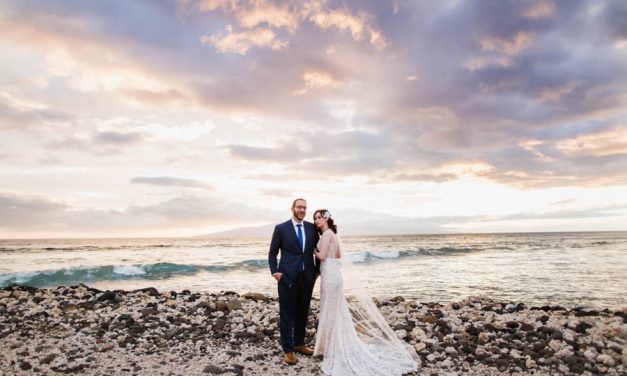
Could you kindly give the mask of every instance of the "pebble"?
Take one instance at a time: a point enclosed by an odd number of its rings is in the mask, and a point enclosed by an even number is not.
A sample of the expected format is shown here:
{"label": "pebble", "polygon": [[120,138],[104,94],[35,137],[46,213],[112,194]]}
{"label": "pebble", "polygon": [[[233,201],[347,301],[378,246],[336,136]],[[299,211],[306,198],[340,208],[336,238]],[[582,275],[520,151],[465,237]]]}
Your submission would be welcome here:
{"label": "pebble", "polygon": [[[296,373],[322,375],[319,358],[299,356],[299,363],[293,368],[284,365],[279,341],[278,299],[252,292],[241,295],[234,292],[196,293],[187,290],[161,293],[153,288],[130,291],[99,291],[84,285],[44,289],[11,285],[0,290],[0,374],[27,374],[82,373],[88,375],[124,373],[141,375],[164,374],[172,375],[213,374],[259,375]],[[548,306],[528,308],[524,303],[502,302],[486,297],[472,297],[448,304],[424,303],[400,297],[376,300],[383,316],[398,337],[416,349],[422,368],[414,375],[523,375],[531,372],[539,375],[604,374],[610,376],[624,375],[627,362],[625,312],[620,310],[590,310]],[[309,346],[313,346],[320,301],[313,299],[307,333]]]}

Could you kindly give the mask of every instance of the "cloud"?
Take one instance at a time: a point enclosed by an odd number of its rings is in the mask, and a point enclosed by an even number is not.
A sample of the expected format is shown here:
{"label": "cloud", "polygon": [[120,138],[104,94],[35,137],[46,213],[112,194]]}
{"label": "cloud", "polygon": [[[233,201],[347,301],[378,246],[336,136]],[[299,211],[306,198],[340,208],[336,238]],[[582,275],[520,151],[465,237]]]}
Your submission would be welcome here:
{"label": "cloud", "polygon": [[519,53],[524,49],[531,45],[533,41],[532,35],[528,32],[520,31],[510,39],[499,37],[488,36],[481,38],[480,43],[482,51],[493,51],[508,55],[515,55]]}
{"label": "cloud", "polygon": [[602,132],[584,135],[580,135],[574,138],[562,140],[555,143],[555,147],[566,155],[573,156],[593,156],[600,157],[618,154],[622,154],[627,156],[627,126],[617,126]]}
{"label": "cloud", "polygon": [[354,15],[348,8],[328,9],[324,1],[320,2],[315,1],[306,4],[304,8],[304,14],[309,20],[322,29],[326,30],[335,28],[341,31],[346,31],[350,32],[354,40],[358,41],[362,39],[364,35],[368,35],[368,39],[371,44],[380,49],[385,48],[387,44],[386,40],[381,31],[369,24],[368,20],[369,16],[364,12]]}
{"label": "cloud", "polygon": [[40,197],[31,197],[0,193],[0,228],[31,231],[35,231],[40,230],[44,227],[48,230],[56,231],[60,227],[64,227],[63,220],[64,213],[69,213],[71,216],[70,206],[64,203]]}
{"label": "cloud", "polygon": [[199,188],[207,190],[214,190],[215,188],[208,184],[198,180],[190,179],[185,179],[163,176],[158,177],[135,177],[131,179],[131,183],[140,184],[144,184],[160,186],[171,186],[182,187]]}
{"label": "cloud", "polygon": [[301,151],[301,150],[295,147],[284,145],[275,148],[269,147],[258,147],[242,145],[228,145],[227,149],[230,155],[236,158],[260,162],[279,162],[296,163],[303,157],[307,155]]}
{"label": "cloud", "polygon": [[251,30],[261,24],[266,24],[270,27],[275,28],[285,28],[289,31],[295,31],[299,25],[297,14],[291,10],[285,5],[279,6],[270,2],[260,1],[252,4],[255,4],[254,8],[243,11],[237,12],[236,16],[238,24],[243,27]]}
{"label": "cloud", "polygon": [[262,194],[269,196],[273,196],[282,198],[289,197],[293,197],[295,196],[293,192],[289,190],[281,189],[266,189],[268,190],[263,190]]}
{"label": "cloud", "polygon": [[299,95],[303,95],[307,93],[311,90],[318,90],[330,87],[337,87],[340,83],[330,74],[326,72],[308,71],[303,74],[304,86],[303,88],[299,90],[294,92],[294,94]]}
{"label": "cloud", "polygon": [[105,210],[89,208],[75,208],[68,204],[44,197],[37,197],[0,193],[0,228],[22,231],[40,231],[44,228],[47,233],[71,231],[76,234],[105,233],[113,230],[122,231],[146,229],[185,228],[201,228],[211,225],[226,225],[245,222],[256,223],[273,220],[281,216],[279,212],[249,206],[235,202],[226,202],[206,196],[181,196],[157,204],[140,206],[130,206],[122,210]]}
{"label": "cloud", "polygon": [[96,155],[105,155],[116,154],[135,146],[142,144],[146,141],[146,135],[139,132],[96,131],[85,134],[82,133],[63,136],[49,142],[46,147],[52,149],[63,150],[72,149],[90,153]]}
{"label": "cloud", "polygon": [[604,3],[604,8],[602,14],[601,25],[608,31],[609,37],[618,39],[627,40],[627,26],[625,22],[627,15],[627,5],[622,1],[615,1],[617,0]]}
{"label": "cloud", "polygon": [[464,62],[463,66],[472,71],[481,70],[491,68],[508,68],[512,67],[516,64],[514,57],[533,43],[533,38],[530,32],[521,31],[509,39],[501,36],[493,36],[489,35],[481,37],[479,41],[483,54],[475,57],[471,57]]}
{"label": "cloud", "polygon": [[549,1],[541,0],[539,1],[534,1],[529,4],[527,8],[523,10],[522,15],[524,17],[533,20],[548,18],[554,16],[557,8],[554,1]]}
{"label": "cloud", "polygon": [[110,131],[98,132],[100,133],[95,134],[93,138],[95,142],[103,144],[116,145],[123,145],[134,144],[142,141],[144,137],[141,133],[125,133]]}
{"label": "cloud", "polygon": [[32,131],[36,130],[43,131],[53,128],[66,127],[73,127],[77,122],[76,117],[71,114],[61,111],[48,108],[47,106],[22,100],[18,100],[8,93],[0,93],[0,129],[9,129],[25,131]]}
{"label": "cloud", "polygon": [[288,41],[278,40],[275,32],[269,29],[259,28],[251,31],[233,32],[231,27],[227,27],[225,35],[218,33],[208,36],[204,36],[200,39],[203,44],[212,45],[218,52],[227,53],[225,52],[238,53],[244,55],[253,47],[268,47],[274,50],[279,50],[284,48],[288,45]]}
{"label": "cloud", "polygon": [[166,89],[157,91],[151,90],[133,88],[127,89],[126,88],[119,90],[125,97],[138,102],[155,106],[180,105],[190,101],[189,96],[175,89]]}
{"label": "cloud", "polygon": [[[108,7],[93,6],[75,7],[70,3],[64,2],[31,8],[31,4],[24,2],[19,4],[3,5],[5,18],[0,19],[0,27],[8,32],[3,35],[4,42],[21,50],[29,51],[30,55],[41,59],[36,76],[44,88],[52,84],[57,95],[68,95],[68,90],[85,94],[99,94],[98,103],[112,99],[103,93],[116,93],[121,95],[116,99],[126,99],[135,104],[143,101],[162,104],[166,102],[174,104],[190,100],[187,93],[183,92],[178,79],[181,75],[169,71],[166,49],[170,41],[166,35],[178,21],[164,15],[158,4],[127,8],[123,18],[115,5]],[[33,86],[27,70],[25,79],[17,86]],[[161,22],[160,28],[152,29],[152,22]],[[145,24],[146,19],[151,19],[150,24]]]}
{"label": "cloud", "polygon": [[[238,0],[197,0],[194,4],[197,9],[201,11],[213,11],[220,8],[226,10],[232,10],[237,8]],[[189,0],[177,0],[180,5],[185,6],[189,6],[192,2]]]}
{"label": "cloud", "polygon": [[[110,188],[112,196],[143,202],[127,192],[129,180],[146,170],[158,178],[170,178],[172,163],[182,176],[214,176],[226,179],[215,191],[191,191],[215,194],[261,180],[258,194],[266,204],[278,196],[262,191],[270,178],[281,179],[287,192],[300,182],[329,177],[336,182],[338,195],[352,195],[354,181],[365,182],[387,194],[419,186],[444,188],[474,180],[497,186],[514,186],[523,195],[553,187],[602,187],[627,184],[624,128],[627,123],[626,2],[540,1],[425,2],[248,0],[180,0],[176,2],[85,2],[61,1],[49,2],[0,2],[3,86],[0,96],[0,135],[5,168],[0,179],[9,181],[15,191],[43,192],[18,171],[33,171],[44,163],[75,166],[89,163],[95,166],[82,179],[82,192],[114,171],[125,170],[120,187]],[[46,168],[46,186],[71,201],[70,183]],[[87,211],[96,221],[132,217],[130,208],[111,212]],[[185,179],[150,183],[185,188]],[[164,216],[151,216],[140,210],[146,223],[163,221]],[[102,202],[101,207],[125,207],[126,203]],[[177,195],[175,188],[158,194]]]}
{"label": "cloud", "polygon": [[541,89],[537,97],[540,101],[545,102],[558,102],[564,97],[573,93],[576,89],[580,87],[583,83],[579,81],[575,81],[573,82],[569,82],[562,85],[552,87],[548,87],[544,89]]}
{"label": "cloud", "polygon": [[366,40],[372,45],[379,49],[384,49],[387,45],[387,41],[382,30],[372,25],[368,20],[372,17],[364,11],[355,14],[347,7],[333,9],[328,5],[328,1],[288,2],[280,5],[274,2],[261,0],[253,2],[217,1],[181,2],[183,8],[195,8],[201,12],[215,12],[219,10],[227,17],[232,17],[241,31],[234,31],[233,25],[229,24],[226,28],[226,34],[216,33],[201,37],[201,43],[212,46],[219,52],[245,54],[253,47],[270,48],[274,50],[281,50],[291,44],[289,39],[278,39],[275,30],[285,29],[290,35],[295,33],[302,26],[300,22],[309,21],[322,30],[336,30],[350,33],[354,41]]}
{"label": "cloud", "polygon": [[[270,147],[259,147],[243,145],[229,145],[227,149],[232,157],[258,163],[265,163],[270,162],[282,164],[285,169],[294,173],[300,173],[306,170],[308,175],[317,174],[324,176],[377,175],[389,168],[396,166],[396,152],[402,152],[402,145],[397,145],[393,135],[382,132],[351,131],[326,134],[314,132],[299,132],[289,136],[283,136],[280,142]],[[395,150],[395,145],[400,147]]]}
{"label": "cloud", "polygon": [[532,219],[538,220],[543,219],[550,219],[591,218],[601,218],[619,216],[624,214],[620,212],[626,210],[627,206],[610,206],[606,207],[603,207],[580,210],[562,210],[543,213],[518,213],[497,218],[496,220],[509,220]]}
{"label": "cloud", "polygon": [[442,174],[399,174],[394,176],[394,179],[401,181],[414,181],[435,182],[443,182],[455,180],[458,178],[457,175],[449,173]]}
{"label": "cloud", "polygon": [[192,226],[221,225],[245,222],[253,223],[270,220],[276,217],[277,213],[271,210],[252,207],[235,202],[226,202],[207,196],[181,196],[158,204],[146,206],[131,206],[126,210],[134,216],[156,216],[163,219],[168,223],[180,226]]}

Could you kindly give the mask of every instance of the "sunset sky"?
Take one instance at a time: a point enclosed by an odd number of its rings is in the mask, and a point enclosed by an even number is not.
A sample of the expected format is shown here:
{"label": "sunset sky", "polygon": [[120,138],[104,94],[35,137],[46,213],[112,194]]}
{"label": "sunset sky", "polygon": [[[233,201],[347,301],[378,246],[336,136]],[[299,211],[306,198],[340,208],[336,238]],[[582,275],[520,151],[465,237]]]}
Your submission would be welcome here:
{"label": "sunset sky", "polygon": [[327,207],[348,233],[406,233],[627,230],[627,1],[612,1],[263,1],[220,0],[138,1],[0,1],[0,238],[58,237],[187,236],[287,220],[293,197],[307,197],[311,216],[315,208]]}

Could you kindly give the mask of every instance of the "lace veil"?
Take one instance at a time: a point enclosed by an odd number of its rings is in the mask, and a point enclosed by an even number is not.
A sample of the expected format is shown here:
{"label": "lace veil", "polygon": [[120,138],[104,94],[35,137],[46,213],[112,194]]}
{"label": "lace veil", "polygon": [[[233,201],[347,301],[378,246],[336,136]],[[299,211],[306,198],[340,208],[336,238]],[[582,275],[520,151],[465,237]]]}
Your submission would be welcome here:
{"label": "lace veil", "polygon": [[366,344],[393,350],[384,352],[390,357],[389,361],[403,363],[412,363],[419,367],[421,361],[414,348],[409,344],[400,339],[388,324],[371,297],[364,287],[363,271],[361,274],[351,260],[340,237],[336,235],[337,246],[339,247],[341,257],[339,259],[341,264],[344,287],[344,291],[357,333],[361,340]]}

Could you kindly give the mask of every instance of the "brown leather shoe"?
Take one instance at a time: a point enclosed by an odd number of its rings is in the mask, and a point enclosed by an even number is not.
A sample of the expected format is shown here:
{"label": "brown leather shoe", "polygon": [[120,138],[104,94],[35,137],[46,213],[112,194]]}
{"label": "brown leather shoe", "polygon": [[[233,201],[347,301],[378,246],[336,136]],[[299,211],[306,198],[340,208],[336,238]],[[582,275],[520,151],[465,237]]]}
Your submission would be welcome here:
{"label": "brown leather shoe", "polygon": [[301,345],[299,346],[295,346],[294,349],[298,352],[304,355],[310,356],[313,355],[313,351],[312,349],[305,346],[306,345]]}
{"label": "brown leather shoe", "polygon": [[289,365],[293,365],[297,363],[298,360],[296,356],[293,352],[289,352],[284,354],[284,362]]}

